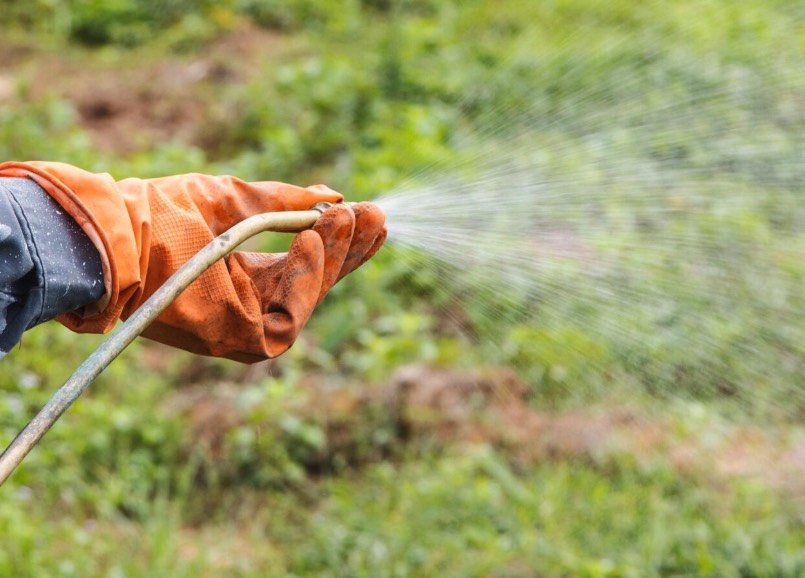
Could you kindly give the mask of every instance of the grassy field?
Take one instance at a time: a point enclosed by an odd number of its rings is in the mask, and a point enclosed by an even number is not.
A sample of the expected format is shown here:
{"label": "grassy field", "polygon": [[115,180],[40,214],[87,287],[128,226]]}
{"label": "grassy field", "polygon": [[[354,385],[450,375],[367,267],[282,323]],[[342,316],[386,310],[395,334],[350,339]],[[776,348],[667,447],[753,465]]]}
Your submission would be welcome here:
{"label": "grassy field", "polygon": [[[122,178],[199,171],[299,183],[326,182],[352,199],[370,199],[405,182],[416,186],[449,171],[471,173],[467,158],[521,158],[564,193],[558,201],[544,200],[546,217],[597,218],[599,225],[583,232],[587,244],[618,265],[592,283],[583,263],[543,271],[539,294],[513,294],[511,315],[496,316],[493,295],[445,287],[443,271],[428,264],[412,271],[400,250],[387,250],[333,290],[294,349],[278,360],[250,367],[178,353],[145,341],[133,344],[66,415],[0,491],[0,576],[477,577],[805,577],[805,214],[801,201],[805,172],[805,14],[798,1],[558,2],[418,0],[227,0],[211,2],[0,0],[0,159],[57,159]],[[101,340],[48,324],[27,333],[20,347],[3,360],[0,375],[0,440],[9,440]],[[280,249],[288,239],[268,239],[265,249]]]}

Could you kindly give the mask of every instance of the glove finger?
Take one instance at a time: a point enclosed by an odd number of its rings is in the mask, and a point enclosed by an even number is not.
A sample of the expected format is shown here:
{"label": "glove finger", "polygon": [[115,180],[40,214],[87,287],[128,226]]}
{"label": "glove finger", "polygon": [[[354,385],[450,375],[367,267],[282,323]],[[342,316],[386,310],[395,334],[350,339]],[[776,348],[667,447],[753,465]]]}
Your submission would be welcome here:
{"label": "glove finger", "polygon": [[350,248],[336,281],[342,278],[359,267],[375,254],[382,245],[386,238],[387,232],[385,225],[385,215],[377,205],[367,202],[362,202],[352,206],[355,216],[355,230]]}
{"label": "glove finger", "polygon": [[305,188],[278,182],[267,182],[247,183],[239,180],[237,187],[233,189],[236,193],[220,200],[224,201],[215,205],[215,217],[209,222],[211,227],[216,230],[215,235],[221,234],[235,224],[253,215],[268,212],[296,211],[307,210],[319,202],[339,203],[343,201],[343,195],[321,185],[309,188]]}
{"label": "glove finger", "polygon": [[323,184],[317,184],[305,188],[306,190],[319,196],[320,200],[326,202],[338,203],[343,201],[343,195]]}
{"label": "glove finger", "polygon": [[242,268],[250,278],[257,288],[260,295],[267,295],[271,293],[278,284],[287,267],[288,257],[288,253],[269,253],[237,252],[232,254],[232,257],[238,260]]}
{"label": "glove finger", "polygon": [[[375,240],[373,244],[354,268],[350,272],[358,268],[373,257],[382,246],[387,238],[387,229],[384,227],[378,236]],[[345,275],[348,273],[344,273],[339,279]]]}
{"label": "glove finger", "polygon": [[343,195],[321,184],[304,188],[293,185],[277,182],[248,183],[257,189],[258,202],[262,208],[266,206],[267,196],[272,198],[268,202],[269,208],[264,208],[262,212],[271,211],[291,211],[308,210],[314,205],[321,202],[340,203],[344,200]]}
{"label": "glove finger", "polygon": [[212,232],[216,236],[224,232],[237,223],[253,215],[268,212],[307,210],[319,202],[339,203],[343,201],[343,195],[322,185],[305,188],[274,181],[247,182],[232,176],[212,176],[196,174],[189,174],[145,180],[128,179],[120,182],[120,186],[137,189],[152,187],[186,210],[198,210]]}
{"label": "glove finger", "polygon": [[[270,357],[275,357],[286,351],[293,343],[310,317],[317,303],[324,273],[325,253],[323,240],[316,232],[310,230],[299,233],[292,243],[286,258],[284,271],[276,286],[264,302],[263,320],[266,350]],[[265,287],[268,291],[273,288]]]}
{"label": "glove finger", "polygon": [[323,242],[324,250],[324,269],[322,282],[318,297],[318,303],[322,300],[337,279],[350,250],[356,221],[352,207],[348,205],[336,205],[326,211],[316,222],[312,230],[320,236]]}

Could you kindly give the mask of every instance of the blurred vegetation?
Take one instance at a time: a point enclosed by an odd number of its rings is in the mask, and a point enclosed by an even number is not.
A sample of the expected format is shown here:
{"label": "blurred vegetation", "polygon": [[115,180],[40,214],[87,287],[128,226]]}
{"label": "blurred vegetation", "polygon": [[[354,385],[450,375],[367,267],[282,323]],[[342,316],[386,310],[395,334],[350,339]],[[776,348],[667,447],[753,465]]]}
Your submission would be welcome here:
{"label": "blurred vegetation", "polygon": [[[60,160],[123,177],[200,171],[305,184],[321,180],[359,200],[463,161],[478,141],[509,148],[522,133],[538,134],[557,174],[582,174],[582,166],[607,166],[609,150],[655,160],[660,167],[701,173],[758,192],[757,211],[722,213],[720,221],[698,223],[702,232],[725,231],[739,246],[702,236],[739,270],[757,244],[782,273],[760,289],[749,280],[728,289],[750,304],[761,290],[774,294],[785,306],[732,311],[694,291],[668,294],[664,307],[635,307],[612,319],[597,309],[595,287],[524,319],[491,319],[483,298],[466,300],[461,333],[452,328],[441,270],[413,270],[389,250],[338,285],[317,312],[302,340],[283,358],[255,370],[137,343],[124,353],[57,425],[0,492],[0,576],[489,576],[502,577],[805,576],[805,516],[801,499],[754,480],[713,481],[675,467],[673,458],[562,456],[522,463],[499,446],[407,437],[387,403],[373,399],[403,364],[420,363],[460,369],[498,363],[516,367],[530,387],[527,402],[538,409],[636,405],[647,415],[669,417],[672,431],[700,428],[706,446],[730,399],[753,400],[740,419],[759,423],[781,439],[802,441],[804,345],[782,332],[797,327],[783,316],[805,310],[802,212],[796,209],[803,180],[801,139],[805,94],[781,87],[802,87],[805,16],[798,1],[556,2],[425,0],[223,0],[217,1],[1,0],[0,79],[14,79],[13,95],[0,96],[0,158]],[[0,439],[8,441],[101,340],[49,324],[28,332],[19,348],[3,360],[0,375]],[[136,122],[123,132],[124,148],[96,140],[109,118],[89,115],[85,103],[110,76],[122,103],[157,98],[162,62],[205,73],[185,82],[190,133],[169,114],[162,124],[177,125],[176,138],[154,136]],[[682,99],[734,88],[746,81],[769,87],[741,109],[751,121],[756,147],[742,147],[722,131],[737,111],[707,99],[687,117],[708,141],[691,139],[676,117],[633,117],[653,126],[652,138],[630,140],[636,131],[617,131],[624,108],[638,109],[673,94]],[[372,399],[349,415],[349,443],[337,444],[328,425],[312,412],[311,380],[324,389],[365,392]],[[222,412],[221,438],[211,443],[184,405],[198,387],[210,389],[231,384],[238,420],[228,425]],[[630,201],[600,208],[604,216],[633,210],[635,229],[602,233],[602,249],[626,240],[636,246],[651,235],[651,208]],[[686,327],[671,311],[680,306],[719,311],[705,326]],[[676,276],[654,269],[643,279],[662,296]],[[652,338],[638,344],[607,327],[626,322]],[[713,348],[693,350],[684,337],[700,330],[713,337]],[[761,376],[751,362],[759,356],[778,361],[772,373]],[[646,255],[635,252],[620,274],[628,279]],[[231,49],[239,37],[255,40],[254,54]],[[572,275],[561,270],[552,289],[558,299]],[[609,187],[604,169],[582,177]],[[589,131],[589,123],[609,118],[608,131]],[[122,83],[145,69],[142,87]],[[280,249],[287,240],[269,239],[264,248]],[[491,351],[477,343],[483,335],[498,346]]]}

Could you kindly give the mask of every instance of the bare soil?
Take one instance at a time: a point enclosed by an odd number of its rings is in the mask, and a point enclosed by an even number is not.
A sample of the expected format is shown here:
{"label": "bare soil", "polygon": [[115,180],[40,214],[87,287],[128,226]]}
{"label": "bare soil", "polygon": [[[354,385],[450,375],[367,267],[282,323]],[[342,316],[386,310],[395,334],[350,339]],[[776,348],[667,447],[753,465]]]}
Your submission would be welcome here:
{"label": "bare soil", "polygon": [[0,102],[14,99],[35,102],[51,96],[65,99],[73,104],[78,114],[79,125],[88,132],[94,144],[100,149],[119,155],[126,155],[153,147],[157,144],[172,141],[203,145],[204,125],[228,85],[247,82],[270,69],[270,64],[286,51],[284,39],[277,33],[243,23],[202,50],[201,56],[191,57],[160,53],[154,57],[125,55],[121,58],[98,52],[76,50],[68,54],[47,52],[18,43],[0,45],[5,61],[0,67]]}
{"label": "bare soil", "polygon": [[[421,366],[401,368],[387,387],[329,387],[324,379],[308,378],[302,386],[306,393],[304,401],[282,410],[319,425],[327,437],[326,455],[349,453],[353,447],[365,446],[373,427],[392,424],[397,437],[388,443],[399,445],[436,442],[440,446],[452,444],[488,444],[505,452],[515,463],[526,465],[555,460],[579,460],[605,467],[625,458],[648,468],[667,467],[716,485],[738,478],[755,480],[799,499],[805,499],[805,441],[781,437],[754,427],[704,423],[701,431],[680,431],[680,424],[626,405],[553,412],[536,408],[528,403],[528,387],[509,368],[460,372]],[[233,428],[247,426],[246,413],[236,405],[238,385],[220,384],[211,388],[191,388],[177,392],[169,407],[188,416],[196,441],[219,455],[226,449],[225,436]],[[357,458],[370,459],[378,457],[366,452]],[[378,423],[378,410],[383,412],[383,419]],[[252,423],[246,427],[261,427]]]}

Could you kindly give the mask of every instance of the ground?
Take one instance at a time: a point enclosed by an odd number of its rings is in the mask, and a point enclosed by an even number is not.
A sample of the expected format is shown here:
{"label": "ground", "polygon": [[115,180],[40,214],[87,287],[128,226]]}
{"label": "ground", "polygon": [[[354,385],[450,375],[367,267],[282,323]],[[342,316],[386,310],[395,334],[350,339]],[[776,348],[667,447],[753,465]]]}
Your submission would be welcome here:
{"label": "ground", "polygon": [[157,143],[175,139],[192,145],[213,148],[215,143],[205,142],[205,122],[210,122],[210,111],[227,85],[242,84],[259,77],[271,63],[283,58],[287,48],[278,33],[244,23],[210,44],[203,54],[165,56],[146,53],[135,58],[103,54],[88,49],[67,54],[57,50],[44,52],[24,41],[3,41],[4,62],[0,66],[0,100],[7,103],[39,101],[53,95],[71,102],[78,114],[78,123],[90,136],[95,147],[116,155],[125,155],[152,148]]}
{"label": "ground", "polygon": [[[327,436],[322,452],[312,457],[309,467],[315,470],[358,445],[365,433],[360,426],[361,417],[378,410],[384,412],[384,420],[395,425],[396,439],[388,440],[388,445],[434,443],[438,445],[463,444],[495,447],[525,467],[552,460],[586,461],[596,463],[625,459],[639,463],[665,461],[682,475],[690,475],[716,487],[734,478],[751,479],[780,491],[787,498],[805,504],[805,442],[790,432],[775,432],[750,425],[701,423],[684,431],[675,417],[650,413],[640,405],[606,406],[554,412],[534,408],[528,401],[528,387],[512,370],[491,368],[483,371],[454,371],[424,366],[409,366],[398,370],[387,387],[329,388],[322,376],[306,376],[303,402],[284,408],[285,414],[316,424]],[[239,387],[232,383],[216,383],[179,390],[166,402],[169,409],[184,414],[191,424],[195,440],[222,460],[226,437],[241,426],[262,427],[250,421],[249,407],[238,407]],[[383,458],[383,454],[361,456],[364,462]]]}

